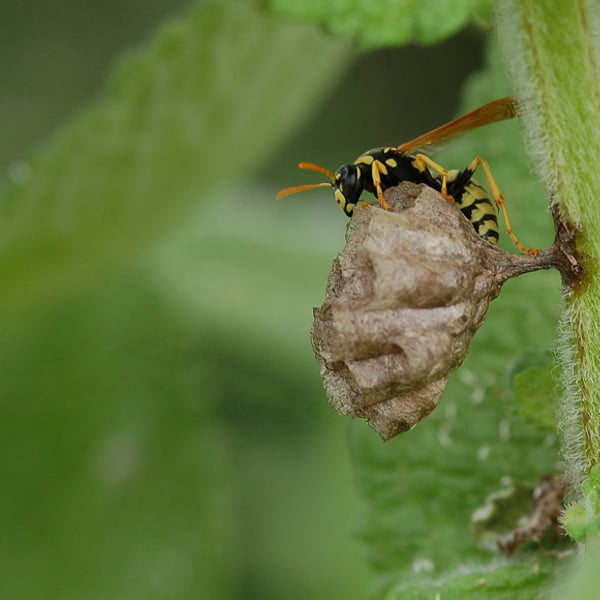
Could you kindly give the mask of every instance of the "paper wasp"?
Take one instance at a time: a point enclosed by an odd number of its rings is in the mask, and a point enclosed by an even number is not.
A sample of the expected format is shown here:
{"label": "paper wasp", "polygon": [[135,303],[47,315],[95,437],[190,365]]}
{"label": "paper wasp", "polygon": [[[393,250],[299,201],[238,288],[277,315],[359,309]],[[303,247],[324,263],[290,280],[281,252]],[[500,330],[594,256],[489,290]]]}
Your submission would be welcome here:
{"label": "paper wasp", "polygon": [[[507,233],[518,248],[525,253],[538,254],[538,250],[525,247],[512,231],[503,196],[492,174],[488,162],[480,157],[475,157],[464,170],[448,170],[435,162],[426,154],[415,150],[432,146],[448,138],[488,124],[513,118],[517,115],[517,101],[511,97],[505,97],[484,105],[399,146],[374,149],[362,154],[351,164],[344,165],[335,173],[311,162],[299,162],[299,168],[316,171],[325,175],[331,181],[314,184],[306,184],[285,188],[276,195],[278,199],[299,192],[321,187],[332,187],[337,204],[343,209],[346,215],[351,216],[364,190],[376,196],[381,207],[387,210],[392,209],[384,196],[385,190],[404,181],[423,183],[439,191],[446,200],[456,203],[460,209],[473,225],[478,236],[497,245],[499,231],[496,211],[501,211]],[[483,169],[496,210],[482,187],[472,177],[479,165]]]}

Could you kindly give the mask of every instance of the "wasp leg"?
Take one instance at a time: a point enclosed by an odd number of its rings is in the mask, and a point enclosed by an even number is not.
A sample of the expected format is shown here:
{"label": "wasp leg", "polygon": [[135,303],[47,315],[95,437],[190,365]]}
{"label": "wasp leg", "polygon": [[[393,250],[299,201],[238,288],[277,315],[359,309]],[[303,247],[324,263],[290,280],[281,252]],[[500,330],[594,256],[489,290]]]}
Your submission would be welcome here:
{"label": "wasp leg", "polygon": [[525,247],[519,240],[512,230],[504,198],[491,172],[488,162],[480,157],[476,157],[471,162],[466,169],[469,173],[473,173],[479,165],[483,168],[490,192],[498,210],[502,212],[503,219],[505,224],[505,228],[507,233],[514,243],[522,252],[533,255],[537,255],[541,252],[537,249]]}
{"label": "wasp leg", "polygon": [[450,202],[454,202],[454,197],[447,192],[447,184],[448,170],[444,168],[426,155],[418,152],[415,156],[415,166],[421,171],[425,171],[428,167],[436,173],[440,175],[441,179],[441,188],[440,192],[445,199]]}
{"label": "wasp leg", "polygon": [[385,198],[383,192],[381,181],[381,171],[386,168],[378,160],[374,160],[372,164],[372,178],[374,186],[376,190],[377,196],[380,206],[384,209],[391,212],[393,208]]}

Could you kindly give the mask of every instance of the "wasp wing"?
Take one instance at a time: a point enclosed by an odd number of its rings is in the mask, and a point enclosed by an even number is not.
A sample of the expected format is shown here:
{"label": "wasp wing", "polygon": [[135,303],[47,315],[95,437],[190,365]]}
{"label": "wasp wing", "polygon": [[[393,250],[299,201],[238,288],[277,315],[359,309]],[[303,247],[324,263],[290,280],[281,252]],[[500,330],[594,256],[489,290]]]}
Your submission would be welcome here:
{"label": "wasp wing", "polygon": [[431,146],[436,145],[445,140],[471,130],[496,122],[513,118],[518,114],[518,103],[514,97],[504,97],[479,107],[461,116],[395,148],[398,152],[406,154],[417,149],[425,149]]}

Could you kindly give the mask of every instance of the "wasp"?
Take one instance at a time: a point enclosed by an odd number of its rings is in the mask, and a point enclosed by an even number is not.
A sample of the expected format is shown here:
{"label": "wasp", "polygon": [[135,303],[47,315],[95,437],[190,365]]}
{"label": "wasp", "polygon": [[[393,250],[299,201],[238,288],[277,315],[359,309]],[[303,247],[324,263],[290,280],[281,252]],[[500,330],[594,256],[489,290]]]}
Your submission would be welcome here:
{"label": "wasp", "polygon": [[[306,184],[285,188],[276,195],[278,199],[300,192],[320,187],[332,187],[336,201],[346,215],[351,216],[364,190],[376,196],[381,207],[390,211],[392,207],[384,197],[384,191],[404,181],[426,184],[439,192],[448,201],[455,203],[471,223],[480,237],[495,245],[499,238],[497,212],[501,211],[507,233],[517,247],[523,252],[534,255],[539,254],[539,250],[526,247],[522,244],[512,230],[503,196],[493,176],[488,162],[479,156],[473,159],[464,170],[448,170],[437,163],[425,153],[418,151],[465,132],[496,122],[513,118],[519,113],[516,98],[505,97],[484,105],[399,146],[373,149],[359,156],[353,163],[344,165],[335,173],[319,165],[308,162],[299,162],[299,168],[318,172],[326,176],[330,181],[314,184]],[[478,167],[482,167],[494,205],[484,188],[472,177]]]}

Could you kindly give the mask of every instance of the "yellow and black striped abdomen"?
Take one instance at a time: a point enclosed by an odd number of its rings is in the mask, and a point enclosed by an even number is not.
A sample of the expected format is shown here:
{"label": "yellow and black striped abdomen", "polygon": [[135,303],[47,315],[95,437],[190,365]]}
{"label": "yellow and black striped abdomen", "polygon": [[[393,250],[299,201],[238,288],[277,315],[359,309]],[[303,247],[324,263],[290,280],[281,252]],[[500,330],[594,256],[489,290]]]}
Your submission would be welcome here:
{"label": "yellow and black striped abdomen", "polygon": [[[455,193],[453,195],[458,206],[462,212],[472,224],[477,234],[483,239],[494,244],[498,244],[499,232],[497,213],[495,207],[484,188],[475,180],[471,179],[467,184]],[[449,189],[452,183],[460,172],[458,171],[449,171],[448,176]]]}

